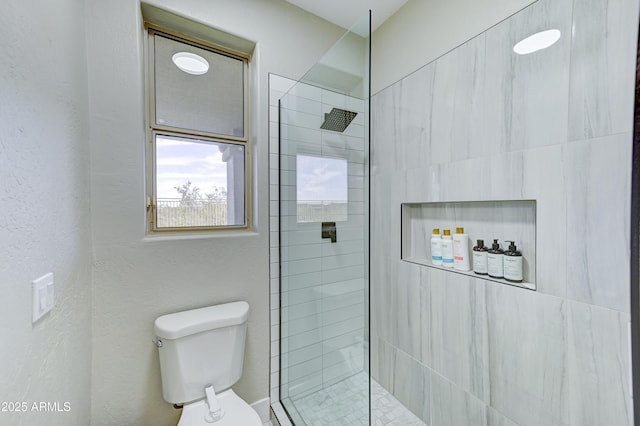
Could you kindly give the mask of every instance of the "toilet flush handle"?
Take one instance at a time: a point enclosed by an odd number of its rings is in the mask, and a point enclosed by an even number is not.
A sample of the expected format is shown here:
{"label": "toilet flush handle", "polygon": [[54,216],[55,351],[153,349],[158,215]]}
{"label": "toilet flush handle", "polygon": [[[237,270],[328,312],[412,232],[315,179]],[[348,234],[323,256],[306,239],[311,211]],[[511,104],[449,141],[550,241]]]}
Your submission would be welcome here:
{"label": "toilet flush handle", "polygon": [[152,342],[156,347],[161,348],[163,347],[163,343],[161,339],[158,337],[154,337],[152,340]]}
{"label": "toilet flush handle", "polygon": [[206,414],[204,418],[206,422],[211,423],[216,422],[222,418],[225,414],[217,399],[213,386],[210,384],[205,387],[205,394],[209,412]]}

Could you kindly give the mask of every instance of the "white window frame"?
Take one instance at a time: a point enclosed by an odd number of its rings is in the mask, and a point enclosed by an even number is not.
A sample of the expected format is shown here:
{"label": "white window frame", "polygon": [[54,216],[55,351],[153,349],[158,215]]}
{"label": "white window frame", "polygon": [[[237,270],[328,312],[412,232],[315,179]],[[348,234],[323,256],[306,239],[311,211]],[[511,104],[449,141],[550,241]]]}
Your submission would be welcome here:
{"label": "white window frame", "polygon": [[[147,134],[146,153],[146,184],[147,234],[164,234],[207,233],[233,230],[239,231],[252,229],[251,186],[251,161],[252,155],[249,142],[251,133],[249,111],[250,113],[249,67],[250,55],[235,51],[211,42],[205,41],[149,23],[145,23],[146,36],[145,41],[147,64],[147,123],[146,130]],[[156,172],[155,141],[158,135],[241,145],[244,147],[244,225],[209,226],[158,227],[156,222],[157,204]],[[155,82],[154,56],[155,52],[154,35],[158,35],[243,61],[243,120],[244,128],[242,137],[232,136],[170,126],[156,123]]]}

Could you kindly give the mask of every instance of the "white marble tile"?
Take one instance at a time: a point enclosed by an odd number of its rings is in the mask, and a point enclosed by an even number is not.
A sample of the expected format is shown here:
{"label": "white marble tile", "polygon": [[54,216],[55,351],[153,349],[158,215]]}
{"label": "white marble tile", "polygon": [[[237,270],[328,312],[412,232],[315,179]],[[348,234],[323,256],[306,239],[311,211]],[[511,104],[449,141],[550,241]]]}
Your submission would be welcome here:
{"label": "white marble tile", "polygon": [[631,426],[633,419],[633,410],[631,397],[629,393],[630,374],[629,367],[629,341],[628,326],[631,315],[577,302],[568,301],[568,354],[569,376],[569,413],[571,424],[584,426],[609,424]]}
{"label": "white marble tile", "polygon": [[416,358],[425,366],[433,366],[432,355],[433,350],[432,348],[433,342],[431,321],[431,285],[432,281],[439,280],[441,276],[441,271],[424,266],[420,268],[421,304],[421,326],[420,324],[421,352],[420,357]]}
{"label": "white marble tile", "polygon": [[414,414],[425,422],[429,422],[431,417],[430,407],[431,389],[431,373],[429,369],[402,351],[396,351],[394,369],[393,394],[395,398]]}
{"label": "white marble tile", "polygon": [[496,410],[489,406],[487,408],[487,426],[518,426],[518,424],[506,417]]}
{"label": "white marble tile", "polygon": [[[379,337],[383,341],[388,343],[391,339],[391,317],[392,313],[390,304],[391,298],[391,288],[389,284],[391,277],[391,260],[387,258],[372,256],[371,261],[370,296],[371,310],[371,334]],[[386,387],[386,382],[382,385]]]}
{"label": "white marble tile", "polygon": [[395,129],[397,128],[395,108],[397,108],[394,100],[393,85],[391,87],[377,94],[372,98],[371,117],[371,143],[372,143],[370,163],[372,176],[384,173],[390,173],[394,171],[396,167],[397,144],[395,136]]}
{"label": "white marble tile", "polygon": [[634,88],[636,69],[636,51],[638,24],[638,0],[582,0],[574,2],[571,60],[571,76],[569,140],[577,140],[633,131],[633,122]]}
{"label": "white marble tile", "polygon": [[[485,124],[484,137],[481,143],[481,153],[496,153],[552,144],[561,144],[566,140],[567,130],[571,20],[572,0],[539,0],[486,32],[486,106],[483,118]],[[550,48],[527,55],[516,55],[512,49],[517,42],[534,33],[553,28],[559,29],[564,36]]]}
{"label": "white marble tile", "polygon": [[430,311],[431,331],[431,368],[460,388],[472,394],[482,401],[489,403],[489,353],[484,280],[464,275],[451,273],[447,271],[433,270],[430,274],[431,278],[430,289],[431,289],[430,306],[422,309]]}
{"label": "white marble tile", "polygon": [[372,345],[372,378],[378,382],[382,387],[388,390],[392,390],[394,385],[395,365],[395,359],[397,350],[387,342],[375,336],[376,345]]}
{"label": "white marble tile", "polygon": [[486,409],[486,405],[472,395],[466,392],[436,373],[431,373],[431,425],[446,425],[465,426],[467,425],[480,426],[486,425],[487,418]]}
{"label": "white marble tile", "polygon": [[406,170],[424,166],[428,164],[430,141],[430,118],[432,114],[432,101],[433,83],[435,68],[433,63],[418,70],[411,75],[392,86],[390,90],[391,94],[392,109],[385,114],[392,114],[392,117],[386,117],[384,123],[388,123],[389,118],[393,119],[393,132],[392,139],[381,141],[394,147],[393,157],[388,157],[382,160],[391,163],[393,170]]}
{"label": "white marble tile", "polygon": [[371,250],[370,254],[373,259],[373,257],[390,256],[389,252],[389,244],[393,236],[398,235],[391,230],[394,224],[391,220],[392,210],[390,203],[392,175],[388,174],[382,174],[377,176],[372,176],[371,218]]}
{"label": "white marble tile", "polygon": [[629,293],[630,219],[630,183],[631,133],[567,144],[564,153],[564,163],[567,198],[567,298],[624,312],[630,311]]}
{"label": "white marble tile", "polygon": [[[563,174],[564,168],[561,145],[528,150],[523,153],[522,172],[522,197],[536,200],[536,251],[535,255],[536,277],[536,291],[549,294],[564,298],[566,294],[566,281],[567,259],[566,242],[567,238],[566,217],[566,188],[563,182]],[[523,250],[523,256],[527,256],[527,252]]]}
{"label": "white marble tile", "polygon": [[489,330],[490,394],[491,406],[522,426],[557,425],[568,425],[568,387],[566,357],[566,304],[563,299],[526,290],[487,281],[486,288],[487,292],[486,296]]}
{"label": "white marble tile", "polygon": [[421,267],[401,260],[396,260],[392,268],[391,279],[388,284],[391,288],[390,295],[390,305],[392,314],[390,318],[391,343],[398,348],[414,358],[421,358],[422,347],[421,336],[421,329],[423,325],[422,316],[425,311],[421,305]]}
{"label": "white marble tile", "polygon": [[478,136],[483,134],[484,120],[482,119],[485,107],[485,35],[481,34],[439,58],[435,62],[435,68],[432,85],[432,93],[425,91],[424,96],[431,96],[432,102],[429,119],[430,127],[429,150],[429,161],[433,163],[452,161],[470,158],[472,151],[477,145]]}

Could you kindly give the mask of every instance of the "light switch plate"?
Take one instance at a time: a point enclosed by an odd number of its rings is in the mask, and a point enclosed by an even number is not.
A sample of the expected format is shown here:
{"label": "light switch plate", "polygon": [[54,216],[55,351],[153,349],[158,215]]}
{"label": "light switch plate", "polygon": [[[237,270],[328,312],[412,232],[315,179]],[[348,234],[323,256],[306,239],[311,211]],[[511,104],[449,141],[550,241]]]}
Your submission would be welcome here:
{"label": "light switch plate", "polygon": [[45,314],[51,310],[54,304],[54,278],[53,273],[48,273],[32,282],[33,298],[32,323],[36,322]]}

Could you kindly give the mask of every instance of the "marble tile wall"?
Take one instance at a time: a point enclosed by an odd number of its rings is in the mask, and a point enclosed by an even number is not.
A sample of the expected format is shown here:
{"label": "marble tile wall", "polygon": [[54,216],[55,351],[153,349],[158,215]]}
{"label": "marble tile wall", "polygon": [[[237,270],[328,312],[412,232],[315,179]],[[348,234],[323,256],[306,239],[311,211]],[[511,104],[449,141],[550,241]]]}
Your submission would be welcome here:
{"label": "marble tile wall", "polygon": [[[541,0],[372,97],[371,304],[371,369],[373,377],[428,425],[631,425],[633,418],[630,390],[628,325],[629,321],[629,225],[632,124],[639,0]],[[536,292],[400,261],[401,202],[503,200],[536,199]],[[554,47],[526,56],[515,56],[511,49],[517,41],[539,30],[559,28],[563,36]],[[404,387],[397,384],[410,373],[412,379]]]}
{"label": "marble tile wall", "polygon": [[[270,74],[270,99],[271,279],[272,337],[271,394],[272,404],[282,399],[287,404],[327,387],[364,369],[366,356],[365,325],[366,249],[365,187],[364,102],[353,98]],[[334,243],[320,237],[320,223],[300,223],[297,216],[296,159],[297,154],[346,159],[348,163],[348,220],[337,220],[338,241]],[[325,114],[334,107],[342,108],[360,113],[342,134],[319,129]],[[281,98],[283,106],[279,112],[278,102]],[[284,143],[279,143],[279,133]]]}

